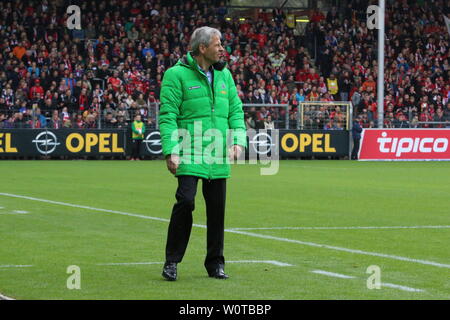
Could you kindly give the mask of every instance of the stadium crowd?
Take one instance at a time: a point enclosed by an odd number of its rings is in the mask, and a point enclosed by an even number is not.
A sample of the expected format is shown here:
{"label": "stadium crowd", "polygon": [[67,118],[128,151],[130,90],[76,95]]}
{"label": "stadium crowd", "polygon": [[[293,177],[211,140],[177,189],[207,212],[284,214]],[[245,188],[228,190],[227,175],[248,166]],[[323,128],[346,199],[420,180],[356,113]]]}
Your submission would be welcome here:
{"label": "stadium crowd", "polygon": [[[29,0],[29,1],[0,1],[0,128],[65,128],[123,128],[127,127],[135,114],[140,114],[147,126],[154,126],[160,87],[164,72],[188,51],[189,36],[195,28],[206,25],[222,30],[225,56],[234,77],[239,95],[244,103],[288,104],[289,119],[295,125],[301,101],[352,101],[355,115],[360,116],[362,127],[375,127],[377,123],[376,89],[377,81],[376,30],[368,30],[366,12],[369,1],[353,0],[339,12],[335,7],[325,14],[318,11],[312,12],[304,36],[289,26],[285,12],[278,10],[261,10],[257,18],[225,20],[227,9],[223,1],[104,0],[100,1]],[[387,1],[386,28],[384,127],[450,127],[450,89],[449,38],[442,14],[449,12],[446,1],[405,0],[401,1]],[[346,127],[346,109],[323,106],[307,106],[302,112],[303,128],[340,129]],[[248,128],[269,128],[282,127],[287,109],[270,107],[265,108],[245,107]],[[81,7],[81,30],[68,30],[66,9],[72,3]],[[418,122],[448,122],[437,125]]]}
{"label": "stadium crowd", "polygon": [[[413,0],[387,1],[386,13],[385,66],[384,82],[385,86],[384,113],[384,127],[450,127],[450,73],[449,36],[443,16],[450,14],[448,1],[439,0],[431,1]],[[318,24],[309,26],[317,37],[320,49],[317,59],[322,75],[326,78],[334,74],[338,76],[338,91],[340,100],[350,99],[355,107],[355,114],[360,115],[363,127],[372,127],[377,125],[377,104],[376,100],[378,68],[377,63],[377,30],[368,30],[366,23],[367,19],[366,10],[371,1],[352,0],[339,20],[335,10],[331,10],[326,17],[318,13],[313,19]],[[428,124],[419,122],[446,122],[446,124]]]}

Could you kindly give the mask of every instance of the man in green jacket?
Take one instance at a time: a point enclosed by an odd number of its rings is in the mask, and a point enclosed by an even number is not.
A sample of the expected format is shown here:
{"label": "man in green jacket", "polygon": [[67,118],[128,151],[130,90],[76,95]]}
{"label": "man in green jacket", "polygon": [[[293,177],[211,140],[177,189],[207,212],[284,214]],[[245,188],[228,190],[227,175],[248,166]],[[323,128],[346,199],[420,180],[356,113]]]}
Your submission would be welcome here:
{"label": "man in green jacket", "polygon": [[[224,220],[226,196],[226,179],[230,177],[230,160],[238,159],[246,145],[246,136],[243,109],[231,73],[221,59],[224,49],[221,44],[221,34],[219,30],[208,27],[200,27],[193,32],[190,42],[191,51],[165,72],[161,90],[161,104],[159,121],[163,151],[169,171],[177,177],[178,185],[175,204],[172,211],[168,232],[166,248],[166,259],[162,275],[166,280],[173,281],[177,279],[177,263],[181,262],[188,244],[192,225],[192,213],[194,209],[198,180],[202,178],[202,191],[206,203],[207,225],[207,253],[204,264],[209,276],[220,279],[228,279],[224,271],[225,260],[223,255],[224,237]],[[227,138],[232,130],[230,146],[227,146]]]}

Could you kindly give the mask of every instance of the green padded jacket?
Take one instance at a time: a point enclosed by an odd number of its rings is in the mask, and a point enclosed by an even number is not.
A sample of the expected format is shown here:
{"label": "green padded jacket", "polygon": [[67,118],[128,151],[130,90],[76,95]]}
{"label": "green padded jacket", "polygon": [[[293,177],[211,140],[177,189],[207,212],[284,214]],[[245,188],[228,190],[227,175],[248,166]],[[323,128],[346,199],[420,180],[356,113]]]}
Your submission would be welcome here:
{"label": "green padded jacket", "polygon": [[[230,178],[230,167],[227,150],[230,145],[235,144],[246,147],[246,130],[241,100],[238,96],[233,78],[225,63],[220,62],[213,65],[211,69],[213,78],[212,84],[210,84],[206,75],[198,66],[190,52],[165,72],[162,83],[160,98],[161,103],[159,121],[163,155],[178,154],[182,160],[176,172],[176,176],[185,175],[192,175],[207,179]],[[219,140],[217,134],[209,129],[215,129],[222,134]],[[235,133],[227,138],[229,128]]]}

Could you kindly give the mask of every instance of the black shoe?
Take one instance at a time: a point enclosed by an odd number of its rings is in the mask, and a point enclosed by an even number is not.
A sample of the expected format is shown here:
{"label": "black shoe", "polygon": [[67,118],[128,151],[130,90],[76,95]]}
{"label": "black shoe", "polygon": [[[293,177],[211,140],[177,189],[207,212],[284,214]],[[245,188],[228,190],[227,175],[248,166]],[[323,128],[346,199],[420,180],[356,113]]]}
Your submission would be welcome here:
{"label": "black shoe", "polygon": [[219,265],[219,266],[212,270],[208,270],[209,277],[212,277],[218,279],[228,279],[229,277],[224,271],[224,267],[221,265]]}
{"label": "black shoe", "polygon": [[177,263],[169,262],[165,262],[163,270],[162,275],[166,280],[171,281],[175,281],[177,278]]}

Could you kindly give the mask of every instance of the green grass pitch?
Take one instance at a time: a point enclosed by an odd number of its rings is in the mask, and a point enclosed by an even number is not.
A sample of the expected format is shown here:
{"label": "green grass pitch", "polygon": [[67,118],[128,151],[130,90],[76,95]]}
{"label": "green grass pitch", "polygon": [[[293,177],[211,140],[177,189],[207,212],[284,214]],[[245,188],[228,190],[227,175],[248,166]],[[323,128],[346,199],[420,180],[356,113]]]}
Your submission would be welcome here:
{"label": "green grass pitch", "polygon": [[[450,299],[450,162],[281,161],[278,174],[271,176],[262,176],[258,165],[234,165],[228,183],[225,244],[225,259],[236,262],[225,264],[230,279],[224,281],[208,278],[203,265],[206,247],[205,208],[199,185],[191,239],[176,282],[163,281],[161,273],[167,229],[177,181],[168,172],[163,161],[0,161],[0,294],[17,299],[342,299]],[[67,267],[76,264],[80,269],[80,289],[67,289]],[[368,266],[379,266],[381,289],[368,289]]]}

